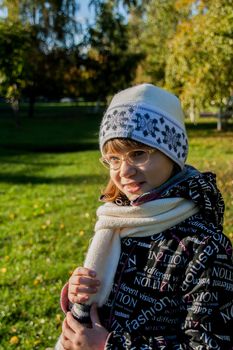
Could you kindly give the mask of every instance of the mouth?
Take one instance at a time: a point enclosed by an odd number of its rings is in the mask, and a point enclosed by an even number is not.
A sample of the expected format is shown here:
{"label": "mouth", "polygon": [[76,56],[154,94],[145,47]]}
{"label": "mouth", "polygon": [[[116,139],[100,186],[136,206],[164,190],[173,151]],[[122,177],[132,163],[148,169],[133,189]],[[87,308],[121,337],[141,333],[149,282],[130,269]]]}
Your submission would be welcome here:
{"label": "mouth", "polygon": [[136,192],[140,191],[141,188],[144,183],[145,182],[133,182],[123,185],[124,189],[125,190],[130,193],[138,193]]}

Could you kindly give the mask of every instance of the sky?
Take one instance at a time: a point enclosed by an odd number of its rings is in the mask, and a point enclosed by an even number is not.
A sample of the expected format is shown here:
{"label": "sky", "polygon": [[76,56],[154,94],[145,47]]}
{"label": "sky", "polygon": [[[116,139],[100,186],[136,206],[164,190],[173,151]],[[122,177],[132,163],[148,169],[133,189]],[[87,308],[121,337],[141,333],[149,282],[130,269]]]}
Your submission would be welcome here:
{"label": "sky", "polygon": [[88,20],[91,25],[94,21],[94,10],[93,6],[89,8],[88,5],[89,1],[87,0],[81,0],[79,1],[80,7],[78,11],[78,19],[80,19],[82,23],[84,23]]}

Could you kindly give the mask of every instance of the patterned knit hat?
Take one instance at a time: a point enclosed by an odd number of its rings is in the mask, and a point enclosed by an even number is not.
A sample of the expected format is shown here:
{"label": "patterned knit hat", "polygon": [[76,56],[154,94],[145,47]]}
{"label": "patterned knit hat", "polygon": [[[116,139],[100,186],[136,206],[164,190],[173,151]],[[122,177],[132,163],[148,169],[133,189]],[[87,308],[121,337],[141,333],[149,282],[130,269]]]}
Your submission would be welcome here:
{"label": "patterned knit hat", "polygon": [[99,139],[101,152],[103,152],[103,145],[109,140],[115,138],[126,138],[134,140],[158,149],[179,165],[183,169],[188,152],[188,142],[184,122],[184,116],[179,99],[174,95],[166,91],[151,84],[141,84],[119,92],[113,98],[103,118],[100,129]]}

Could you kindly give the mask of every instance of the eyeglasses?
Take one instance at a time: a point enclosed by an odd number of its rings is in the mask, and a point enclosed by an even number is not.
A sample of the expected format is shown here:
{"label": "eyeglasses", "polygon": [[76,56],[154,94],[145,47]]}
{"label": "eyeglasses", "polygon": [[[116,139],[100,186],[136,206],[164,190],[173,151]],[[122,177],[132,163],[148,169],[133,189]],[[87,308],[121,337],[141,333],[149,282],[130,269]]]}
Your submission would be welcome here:
{"label": "eyeglasses", "polygon": [[113,170],[118,170],[121,166],[123,160],[126,160],[128,164],[129,164],[136,167],[143,165],[147,163],[151,154],[157,151],[153,149],[144,150],[142,149],[135,149],[137,150],[132,150],[128,152],[123,155],[115,154],[108,154],[104,157],[100,158],[101,163],[107,168]]}

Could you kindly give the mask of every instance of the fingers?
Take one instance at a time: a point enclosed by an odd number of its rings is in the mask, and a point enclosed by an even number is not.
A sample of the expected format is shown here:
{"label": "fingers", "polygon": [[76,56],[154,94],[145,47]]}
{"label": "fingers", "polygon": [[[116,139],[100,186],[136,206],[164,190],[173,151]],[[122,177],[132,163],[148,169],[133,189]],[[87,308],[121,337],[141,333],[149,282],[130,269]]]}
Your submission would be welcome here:
{"label": "fingers", "polygon": [[[66,316],[66,323],[65,328],[66,326],[66,324],[72,333],[72,334],[72,335],[76,333],[83,333],[85,327],[80,324],[79,322],[74,319],[71,313],[72,312],[68,312]],[[71,333],[69,333],[70,336],[71,334]],[[67,334],[68,336],[68,333],[66,333]]]}
{"label": "fingers", "polygon": [[68,297],[71,302],[76,303],[80,303],[84,302],[88,300],[90,294],[95,294],[98,290],[99,284],[100,286],[100,282],[99,280],[95,278],[96,274],[95,271],[82,267],[78,267],[73,273],[69,280]]}
{"label": "fingers", "polygon": [[83,277],[79,277],[75,282],[72,278],[69,283],[68,297],[71,302],[76,303],[74,302],[80,303],[84,301],[88,301],[89,295],[95,294],[98,290],[100,283],[98,280],[93,280]]}
{"label": "fingers", "polygon": [[89,276],[95,278],[96,276],[96,272],[93,270],[89,269],[85,267],[77,267],[74,271],[72,275],[80,275]]}
{"label": "fingers", "polygon": [[79,335],[82,335],[85,331],[85,327],[83,327],[80,323],[75,320],[70,312],[68,312],[65,319],[64,320],[62,325],[61,344],[65,350],[71,350],[76,349],[75,345],[79,345],[79,340],[78,342]]}
{"label": "fingers", "polygon": [[100,281],[99,280],[84,276],[79,276],[75,275],[77,276],[71,276],[69,280],[70,284],[71,284],[72,290],[78,289],[80,292],[80,288],[84,289],[85,291],[85,287],[88,288],[93,288],[99,285],[100,283]]}
{"label": "fingers", "polygon": [[72,340],[75,334],[71,328],[69,326],[67,322],[67,319],[65,318],[62,325],[62,333],[60,339],[61,349],[59,350],[71,350],[73,349]]}
{"label": "fingers", "polygon": [[62,333],[64,340],[70,339],[70,341],[73,337],[75,333],[74,332],[69,325],[67,321],[67,317],[66,317],[63,322],[62,325]]}
{"label": "fingers", "polygon": [[61,343],[65,349],[70,350],[76,350],[80,349],[84,350],[89,349],[103,349],[104,347],[109,333],[100,323],[96,305],[93,305],[91,309],[91,315],[93,324],[93,328],[88,328],[84,326],[74,319],[70,312],[67,313],[65,321],[63,323],[62,330]]}

